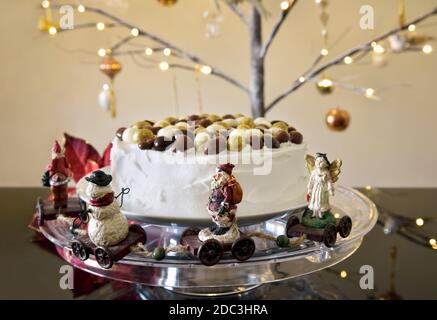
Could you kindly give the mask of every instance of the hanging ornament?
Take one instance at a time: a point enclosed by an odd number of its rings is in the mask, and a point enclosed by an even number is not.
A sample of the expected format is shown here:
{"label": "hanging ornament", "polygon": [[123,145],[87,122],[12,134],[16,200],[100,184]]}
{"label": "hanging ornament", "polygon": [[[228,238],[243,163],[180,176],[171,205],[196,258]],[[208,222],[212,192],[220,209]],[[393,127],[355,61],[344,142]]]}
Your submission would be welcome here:
{"label": "hanging ornament", "polygon": [[405,34],[405,40],[409,47],[420,47],[433,40],[434,40],[434,37],[425,34],[414,32],[409,32]]}
{"label": "hanging ornament", "polygon": [[104,111],[111,112],[111,117],[114,118],[116,117],[116,102],[115,93],[112,87],[113,86],[107,85],[109,84],[104,84],[98,96],[98,102],[100,106]]}
{"label": "hanging ornament", "polygon": [[116,75],[121,71],[122,67],[120,63],[110,55],[105,57],[104,57],[99,67],[101,71],[109,77],[111,81],[111,85],[104,85],[102,90],[99,95],[99,104],[103,109],[111,112],[111,117],[114,118],[116,117],[116,112],[115,93],[113,89],[113,82]]}
{"label": "hanging ornament", "polygon": [[405,35],[403,33],[399,33],[397,34],[391,35],[388,39],[389,44],[392,51],[396,52],[400,52],[404,50],[406,47],[407,43]]}
{"label": "hanging ornament", "polygon": [[206,22],[205,29],[205,37],[208,39],[213,39],[219,37],[221,32],[221,26],[220,26],[224,19],[223,15],[219,12],[216,13],[205,10],[203,13],[203,18],[204,18]]}
{"label": "hanging ornament", "polygon": [[334,131],[344,131],[349,126],[350,120],[350,116],[348,112],[337,107],[329,110],[325,117],[325,122],[328,127],[329,128]]}
{"label": "hanging ornament", "polygon": [[51,27],[53,27],[58,28],[56,27],[58,26],[51,22],[51,21],[47,16],[42,16],[39,18],[38,25],[38,29],[43,32],[47,32],[49,31]]}
{"label": "hanging ornament", "polygon": [[166,6],[169,7],[175,5],[177,2],[177,0],[158,0],[158,1],[162,6]]}
{"label": "hanging ornament", "polygon": [[316,85],[316,86],[318,90],[322,95],[326,95],[332,93],[335,88],[333,81],[329,78],[325,76],[323,76]]}
{"label": "hanging ornament", "polygon": [[100,65],[100,70],[104,73],[111,79],[112,79],[121,71],[122,67],[120,63],[114,58],[110,55],[105,57],[104,58]]}

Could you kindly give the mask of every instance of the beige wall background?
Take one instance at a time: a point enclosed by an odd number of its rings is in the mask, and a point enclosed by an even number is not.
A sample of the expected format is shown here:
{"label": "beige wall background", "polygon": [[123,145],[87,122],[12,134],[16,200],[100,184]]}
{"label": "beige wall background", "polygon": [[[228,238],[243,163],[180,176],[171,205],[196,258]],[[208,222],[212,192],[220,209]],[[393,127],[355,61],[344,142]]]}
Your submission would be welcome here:
{"label": "beige wall background", "polygon": [[[98,69],[99,57],[81,52],[83,50],[95,53],[98,48],[111,45],[129,31],[119,28],[103,33],[93,29],[68,32],[49,37],[36,28],[38,17],[42,14],[38,1],[0,1],[1,28],[0,117],[1,152],[0,169],[0,186],[36,186],[49,160],[52,141],[66,132],[86,139],[102,152],[117,128],[145,118],[156,120],[175,113],[175,107],[172,82],[176,78],[181,114],[198,113],[198,88],[193,74],[185,71],[160,72],[157,68],[147,69],[138,67],[130,57],[126,56],[121,59],[124,68],[116,80],[119,116],[114,120],[97,106],[97,95],[106,78]],[[302,130],[311,152],[324,151],[332,158],[339,157],[344,160],[343,184],[357,186],[437,186],[436,120],[437,116],[436,54],[428,55],[407,53],[393,56],[385,68],[376,68],[367,63],[333,68],[329,73],[330,77],[360,86],[378,89],[383,98],[381,102],[375,102],[351,92],[340,90],[329,96],[320,96],[313,85],[306,86],[280,103],[269,115],[270,119],[284,119]],[[232,13],[224,9],[225,20],[221,25],[221,36],[213,41],[204,37],[205,23],[201,13],[206,9],[212,9],[212,1],[181,0],[173,8],[163,8],[155,1],[91,0],[82,2],[86,5],[98,5],[197,54],[244,82],[248,83],[248,40],[246,28]],[[266,96],[268,101],[283,91],[288,84],[306,70],[321,48],[320,25],[314,1],[301,0],[284,25],[271,49],[267,62]],[[330,51],[330,58],[397,24],[397,0],[332,0],[329,9],[330,15],[329,28],[331,39],[335,39],[347,29],[352,28],[345,38]],[[216,78],[203,76],[200,81],[204,112],[221,114],[241,112],[249,113],[248,99],[244,93]],[[328,109],[339,105],[350,112],[352,119],[349,129],[341,133],[330,132],[322,121]],[[359,7],[364,4],[374,5],[375,13],[375,31],[364,31],[359,28]],[[411,18],[435,7],[435,0],[408,0],[407,15]],[[272,14],[265,24],[265,34],[270,30],[278,13],[279,0],[265,1]],[[436,17],[417,30],[437,35]],[[96,22],[98,18],[89,13],[79,21]],[[140,38],[136,43],[146,46],[152,43]]]}

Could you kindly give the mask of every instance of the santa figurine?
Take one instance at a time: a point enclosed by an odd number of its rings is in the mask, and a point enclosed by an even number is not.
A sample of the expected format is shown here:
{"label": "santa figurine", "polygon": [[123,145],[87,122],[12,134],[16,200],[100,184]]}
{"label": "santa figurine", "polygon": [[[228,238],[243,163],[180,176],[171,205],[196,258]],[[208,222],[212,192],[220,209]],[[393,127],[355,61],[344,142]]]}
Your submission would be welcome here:
{"label": "santa figurine", "polygon": [[243,193],[240,185],[232,173],[234,165],[229,163],[225,163],[218,166],[211,182],[211,193],[207,207],[208,212],[211,213],[213,225],[210,227],[202,230],[199,234],[199,240],[204,241],[212,238],[224,242],[231,242],[239,238],[240,234],[236,222],[236,216],[237,204],[241,202]]}
{"label": "santa figurine", "polygon": [[71,172],[63,151],[58,141],[55,141],[52,150],[52,162],[48,167],[43,177],[43,185],[51,187],[55,209],[66,208],[68,203],[68,183],[71,177]]}
{"label": "santa figurine", "polygon": [[88,226],[88,234],[92,242],[98,246],[112,246],[117,244],[124,240],[128,235],[129,229],[128,221],[120,211],[120,207],[115,198],[113,190],[111,188],[110,184],[112,180],[112,176],[100,170],[98,170],[93,172],[90,176],[84,178],[89,182],[85,193],[90,197],[89,204],[89,211],[90,218]]}

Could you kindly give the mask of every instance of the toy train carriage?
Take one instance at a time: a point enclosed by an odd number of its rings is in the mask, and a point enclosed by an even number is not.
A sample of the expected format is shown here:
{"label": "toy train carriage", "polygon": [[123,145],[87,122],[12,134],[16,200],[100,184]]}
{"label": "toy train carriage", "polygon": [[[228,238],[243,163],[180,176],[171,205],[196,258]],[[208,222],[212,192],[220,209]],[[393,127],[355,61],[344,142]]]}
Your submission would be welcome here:
{"label": "toy train carriage", "polygon": [[60,215],[68,217],[78,217],[85,222],[87,216],[87,212],[86,203],[78,197],[69,197],[66,208],[59,208],[55,209],[53,201],[47,200],[43,200],[40,198],[38,198],[36,207],[38,214],[38,225],[43,226],[45,221],[50,220],[54,220]]}
{"label": "toy train carriage", "polygon": [[[339,219],[335,218],[330,212],[325,213],[325,217],[323,219],[313,218],[311,209],[306,209],[302,217],[302,223],[297,216],[291,216],[287,222],[286,229],[286,235],[289,237],[298,237],[305,235],[310,240],[324,243],[328,247],[332,247],[335,245],[337,238],[337,233],[343,238],[349,237],[352,227],[352,219],[348,216],[344,216]],[[312,219],[317,223],[311,222]]]}
{"label": "toy train carriage", "polygon": [[87,234],[78,236],[70,242],[70,246],[74,255],[80,260],[83,261],[87,260],[92,253],[100,266],[105,269],[108,269],[112,267],[113,263],[118,261],[130,253],[130,247],[138,243],[146,244],[147,238],[145,230],[139,225],[133,224],[129,226],[129,232],[127,237],[123,241],[116,245],[112,246],[97,246],[92,242]]}
{"label": "toy train carriage", "polygon": [[240,238],[230,243],[224,243],[215,239],[211,239],[204,241],[199,240],[198,235],[201,230],[195,227],[192,227],[185,230],[182,235],[180,243],[187,246],[191,254],[196,255],[204,266],[212,266],[219,262],[223,256],[225,252],[230,252],[235,259],[242,262],[248,260],[255,253],[255,244],[252,238],[245,236],[242,232]]}

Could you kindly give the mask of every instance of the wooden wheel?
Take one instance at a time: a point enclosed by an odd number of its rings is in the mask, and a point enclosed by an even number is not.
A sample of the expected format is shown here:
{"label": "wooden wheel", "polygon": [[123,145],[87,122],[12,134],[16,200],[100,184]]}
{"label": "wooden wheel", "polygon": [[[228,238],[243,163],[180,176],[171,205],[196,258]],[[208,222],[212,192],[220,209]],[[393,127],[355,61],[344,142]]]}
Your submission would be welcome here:
{"label": "wooden wheel", "polygon": [[337,229],[335,225],[330,223],[328,224],[327,224],[324,230],[323,237],[324,244],[328,247],[331,247],[335,245],[337,236]]}
{"label": "wooden wheel", "polygon": [[338,233],[339,233],[341,237],[345,238],[348,237],[351,231],[352,227],[352,221],[350,217],[348,216],[343,216],[339,221],[337,228],[338,228]]}
{"label": "wooden wheel", "polygon": [[294,226],[300,223],[300,222],[298,217],[293,215],[293,216],[290,217],[287,222],[285,231],[286,231],[287,236],[289,231],[289,230]]}
{"label": "wooden wheel", "polygon": [[113,262],[112,253],[107,249],[103,247],[97,247],[94,252],[95,257],[98,263],[102,268],[107,269],[111,268],[113,264]]}
{"label": "wooden wheel", "polygon": [[147,235],[145,231],[140,225],[137,224],[133,224],[129,226],[129,232],[132,232],[143,235],[142,239],[138,240],[143,244],[145,244],[147,241]]}
{"label": "wooden wheel", "polygon": [[220,260],[223,255],[223,248],[220,242],[214,239],[209,239],[202,243],[202,244],[198,251],[198,256],[201,262],[206,266],[211,266],[216,264]]}
{"label": "wooden wheel", "polygon": [[184,237],[198,235],[200,231],[200,229],[196,227],[190,227],[186,229],[185,229],[182,234],[180,240],[181,242]]}
{"label": "wooden wheel", "polygon": [[236,259],[240,261],[245,261],[250,258],[253,254],[255,250],[255,244],[252,238],[243,236],[236,240],[233,244],[231,250],[232,256]]}
{"label": "wooden wheel", "polygon": [[85,246],[79,241],[78,240],[74,240],[71,244],[73,254],[80,260],[83,261],[87,260],[89,257],[89,253]]}

